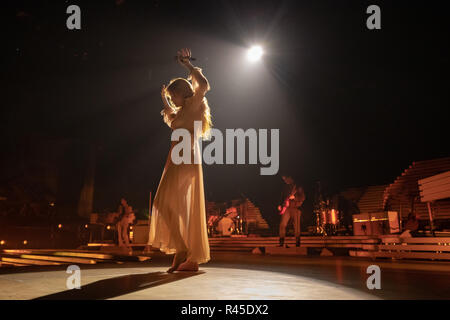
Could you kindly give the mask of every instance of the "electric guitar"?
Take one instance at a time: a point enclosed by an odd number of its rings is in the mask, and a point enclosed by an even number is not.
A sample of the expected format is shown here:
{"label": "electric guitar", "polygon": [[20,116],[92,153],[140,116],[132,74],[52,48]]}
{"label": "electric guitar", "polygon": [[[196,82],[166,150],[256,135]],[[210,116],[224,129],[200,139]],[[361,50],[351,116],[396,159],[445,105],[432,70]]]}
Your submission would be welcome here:
{"label": "electric guitar", "polygon": [[294,185],[293,190],[289,196],[286,199],[283,203],[284,204],[281,208],[281,206],[278,207],[279,213],[281,215],[283,215],[289,206],[290,204],[290,200],[294,199],[297,191],[297,187],[295,186]]}

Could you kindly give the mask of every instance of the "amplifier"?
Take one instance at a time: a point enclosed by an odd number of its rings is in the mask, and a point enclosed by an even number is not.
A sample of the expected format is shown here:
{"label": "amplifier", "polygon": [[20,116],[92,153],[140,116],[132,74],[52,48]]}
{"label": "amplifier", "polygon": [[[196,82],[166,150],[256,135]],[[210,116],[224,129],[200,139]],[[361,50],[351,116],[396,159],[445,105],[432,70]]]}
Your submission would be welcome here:
{"label": "amplifier", "polygon": [[137,224],[133,227],[133,243],[138,244],[143,244],[148,242],[149,230],[148,220],[138,220]]}
{"label": "amplifier", "polygon": [[400,231],[398,217],[398,213],[394,211],[387,211],[383,212],[365,213],[353,215],[353,229],[354,235],[380,235],[385,234],[396,233]]}

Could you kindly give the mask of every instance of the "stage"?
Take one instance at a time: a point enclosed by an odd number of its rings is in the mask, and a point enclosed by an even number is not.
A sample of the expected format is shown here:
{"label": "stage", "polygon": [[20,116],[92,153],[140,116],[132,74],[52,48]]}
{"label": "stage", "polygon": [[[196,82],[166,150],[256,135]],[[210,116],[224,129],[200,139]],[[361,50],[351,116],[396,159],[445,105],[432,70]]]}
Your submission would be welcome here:
{"label": "stage", "polygon": [[[163,299],[192,299],[233,300],[262,299],[310,299],[314,300],[341,299],[445,299],[450,297],[450,265],[444,262],[382,261],[348,257],[268,256],[245,253],[212,252],[212,261],[201,266],[201,271],[197,273],[185,272],[165,273],[171,261],[171,256],[165,256],[158,252],[153,252],[150,259],[143,261],[123,261],[81,265],[81,289],[68,290],[65,283],[70,275],[66,272],[67,266],[39,266],[4,268],[0,269],[0,299]],[[367,275],[367,267],[374,264],[381,268],[381,289],[369,290],[366,285]]]}

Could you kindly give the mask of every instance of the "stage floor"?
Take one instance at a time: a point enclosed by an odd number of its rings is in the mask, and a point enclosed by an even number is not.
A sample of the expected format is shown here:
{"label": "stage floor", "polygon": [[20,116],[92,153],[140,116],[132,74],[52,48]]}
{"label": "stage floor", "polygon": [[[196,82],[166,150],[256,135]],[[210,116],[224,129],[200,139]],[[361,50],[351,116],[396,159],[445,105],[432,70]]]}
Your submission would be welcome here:
{"label": "stage floor", "polygon": [[[158,253],[152,254],[152,260],[145,262],[126,262],[122,264],[113,264],[81,265],[81,290],[67,290],[66,281],[69,276],[62,266],[16,268],[2,270],[0,276],[0,299],[176,299],[314,299],[450,299],[450,264],[446,262],[413,262],[373,260],[365,260],[347,257],[302,257],[254,255],[246,253],[222,253],[212,252],[212,261],[201,266],[201,271],[197,273],[186,272],[164,273],[171,263],[171,257]],[[368,290],[365,282],[369,276],[366,271],[369,265],[378,265],[381,270],[381,289]]]}

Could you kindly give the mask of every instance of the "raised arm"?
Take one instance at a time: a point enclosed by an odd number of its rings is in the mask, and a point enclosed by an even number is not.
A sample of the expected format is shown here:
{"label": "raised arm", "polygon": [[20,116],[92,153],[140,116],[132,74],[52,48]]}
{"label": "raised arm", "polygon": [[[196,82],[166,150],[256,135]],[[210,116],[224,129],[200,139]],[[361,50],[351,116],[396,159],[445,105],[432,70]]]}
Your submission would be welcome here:
{"label": "raised arm", "polygon": [[190,62],[190,68],[189,70],[190,72],[188,80],[191,80],[194,91],[194,95],[197,95],[203,97],[205,96],[206,92],[210,90],[210,86],[208,81],[204,75],[203,76],[202,70],[198,67],[194,67]]}
{"label": "raised arm", "polygon": [[210,90],[210,86],[208,81],[204,75],[203,76],[202,70],[198,67],[193,66],[189,59],[191,56],[191,51],[188,49],[181,49],[177,54],[178,62],[184,67],[188,70],[189,74],[188,80],[191,80],[194,91],[194,96],[195,96],[201,99],[205,96],[206,92]]}

